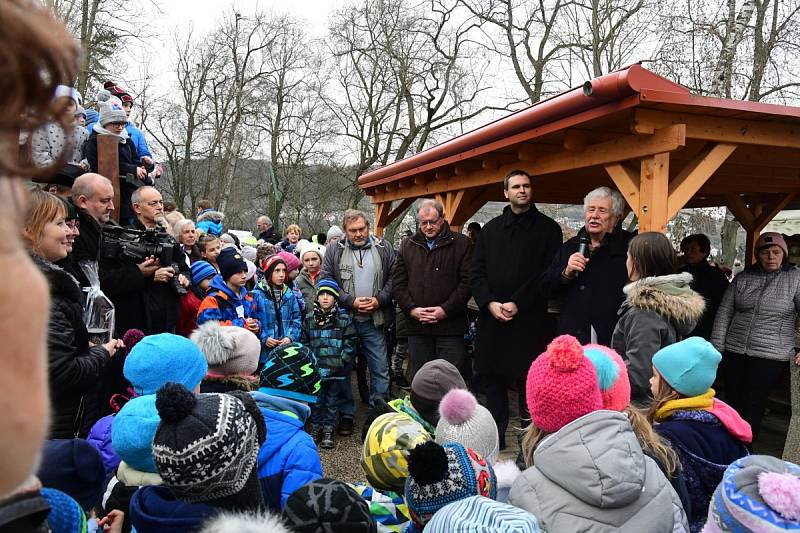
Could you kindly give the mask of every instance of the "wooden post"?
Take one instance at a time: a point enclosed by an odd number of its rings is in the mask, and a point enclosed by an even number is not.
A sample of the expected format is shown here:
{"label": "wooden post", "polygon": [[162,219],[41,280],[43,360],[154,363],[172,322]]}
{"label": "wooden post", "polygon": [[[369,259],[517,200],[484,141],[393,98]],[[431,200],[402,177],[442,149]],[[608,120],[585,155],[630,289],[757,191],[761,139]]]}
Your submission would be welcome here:
{"label": "wooden post", "polygon": [[666,232],[666,226],[668,219],[669,166],[669,152],[643,158],[641,162],[641,169],[639,186],[640,190],[640,202],[638,215],[641,232],[655,231]]}
{"label": "wooden post", "polygon": [[744,254],[744,266],[748,267],[754,264],[755,260],[755,244],[758,239],[760,235],[760,230],[752,230],[745,227],[746,235],[746,240]]}
{"label": "wooden post", "polygon": [[120,191],[119,152],[119,141],[114,135],[106,134],[97,135],[98,173],[108,178],[112,183],[114,190],[114,210],[113,217],[118,223],[120,219],[121,200]]}

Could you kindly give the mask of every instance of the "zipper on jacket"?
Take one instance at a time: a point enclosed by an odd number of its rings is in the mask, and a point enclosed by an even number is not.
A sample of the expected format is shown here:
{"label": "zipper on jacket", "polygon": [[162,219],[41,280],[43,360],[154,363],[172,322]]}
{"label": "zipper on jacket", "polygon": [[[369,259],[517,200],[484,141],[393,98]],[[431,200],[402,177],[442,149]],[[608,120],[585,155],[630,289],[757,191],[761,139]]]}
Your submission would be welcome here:
{"label": "zipper on jacket", "polygon": [[81,396],[78,408],[75,419],[73,421],[73,432],[74,438],[79,438],[84,409],[85,407],[85,396]]}
{"label": "zipper on jacket", "polygon": [[[767,279],[762,287],[758,297],[752,318],[748,328],[747,339],[745,345],[745,355],[749,352],[752,332],[754,323],[760,311],[760,305],[766,290],[782,271],[778,271],[772,279]],[[765,276],[770,275],[765,273]]]}

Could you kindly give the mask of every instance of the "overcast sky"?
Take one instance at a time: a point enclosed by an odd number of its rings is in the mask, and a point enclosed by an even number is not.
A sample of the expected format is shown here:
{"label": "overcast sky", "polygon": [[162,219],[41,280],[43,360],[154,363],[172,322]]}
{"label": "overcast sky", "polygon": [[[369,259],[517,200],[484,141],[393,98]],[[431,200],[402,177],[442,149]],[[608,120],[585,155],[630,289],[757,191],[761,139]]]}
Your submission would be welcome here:
{"label": "overcast sky", "polygon": [[143,73],[137,66],[138,58],[146,59],[149,63],[148,72],[150,76],[171,75],[174,35],[184,35],[191,25],[195,35],[201,35],[213,28],[220,17],[232,6],[243,15],[255,12],[258,7],[280,13],[287,13],[306,20],[312,37],[322,36],[327,30],[328,17],[339,7],[345,4],[344,0],[157,0],[153,0],[159,7],[162,14],[147,18],[153,33],[163,37],[149,40],[142,44],[132,43],[134,60],[129,61],[129,69],[125,76],[127,82],[135,86]]}

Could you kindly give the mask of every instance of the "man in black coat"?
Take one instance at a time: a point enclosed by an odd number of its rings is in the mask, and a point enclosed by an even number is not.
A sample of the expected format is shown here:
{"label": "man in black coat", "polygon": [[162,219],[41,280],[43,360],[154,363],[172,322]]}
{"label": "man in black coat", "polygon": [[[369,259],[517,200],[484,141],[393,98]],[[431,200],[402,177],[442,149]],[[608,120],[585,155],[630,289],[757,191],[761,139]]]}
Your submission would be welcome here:
{"label": "man in black coat", "polygon": [[[574,335],[582,344],[595,343],[609,346],[617,320],[619,309],[624,299],[623,288],[628,281],[626,264],[628,243],[633,235],[617,226],[624,212],[625,201],[618,192],[607,187],[600,187],[588,193],[584,199],[584,226],[577,235],[563,244],[541,281],[551,297],[561,302],[558,333]],[[578,251],[582,240],[585,247],[585,254]]]}
{"label": "man in black coat", "polygon": [[487,407],[497,423],[501,447],[505,446],[505,433],[509,419],[507,388],[509,382],[516,382],[519,393],[520,417],[526,419],[525,382],[527,372],[534,358],[543,351],[550,339],[547,324],[546,297],[540,289],[539,282],[540,275],[551,263],[554,255],[562,243],[562,231],[557,223],[537,210],[532,201],[531,178],[525,171],[514,170],[504,178],[504,193],[509,202],[503,213],[485,224],[478,238],[472,262],[471,292],[480,309],[477,325],[475,368],[486,386]]}
{"label": "man in black coat", "polygon": [[[78,210],[79,234],[75,239],[70,257],[71,261],[80,267],[81,262],[87,261],[94,262],[98,260],[101,229],[104,224],[108,223],[114,210],[114,190],[111,181],[102,175],[94,173],[87,173],[77,178],[72,186],[71,195],[71,202]],[[76,278],[82,287],[90,286],[89,280],[80,268],[76,272]]]}
{"label": "man in black coat", "polygon": [[280,236],[276,233],[275,228],[270,218],[264,215],[258,217],[257,222],[257,227],[259,232],[258,239],[271,244],[277,244],[281,240]]}
{"label": "man in black coat", "polygon": [[708,261],[711,249],[710,239],[704,234],[694,234],[686,237],[681,241],[680,246],[685,264],[679,272],[690,272],[693,277],[691,287],[706,299],[706,307],[703,315],[695,328],[688,336],[699,336],[710,340],[716,314],[725,292],[729,286],[729,281],[720,268],[711,265]]}
{"label": "man in black coat", "polygon": [[[114,303],[116,312],[116,331],[120,337],[129,329],[134,328],[142,330],[146,335],[162,333],[174,333],[178,318],[179,296],[171,283],[173,277],[178,276],[182,285],[186,286],[190,277],[187,266],[184,261],[177,261],[181,272],[175,273],[171,265],[162,265],[157,258],[152,257],[139,264],[131,263],[120,257],[104,257],[101,253],[100,264],[100,274],[101,288],[108,298]],[[158,227],[163,217],[163,201],[160,193],[154,187],[141,187],[132,194],[132,205],[137,218],[132,228],[139,230]]]}

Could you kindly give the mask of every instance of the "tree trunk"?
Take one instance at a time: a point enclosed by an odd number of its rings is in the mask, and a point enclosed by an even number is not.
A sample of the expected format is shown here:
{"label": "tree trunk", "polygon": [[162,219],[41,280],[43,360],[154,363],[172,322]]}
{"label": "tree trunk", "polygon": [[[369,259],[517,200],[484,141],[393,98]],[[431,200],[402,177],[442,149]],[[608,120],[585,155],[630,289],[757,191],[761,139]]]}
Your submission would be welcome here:
{"label": "tree trunk", "polygon": [[717,96],[730,96],[731,76],[736,51],[744,36],[745,31],[755,10],[757,0],[745,0],[737,16],[735,12],[735,0],[729,0],[729,5],[734,10],[729,13],[728,30],[723,42],[722,48],[718,57],[712,78],[712,84],[709,94]]}

